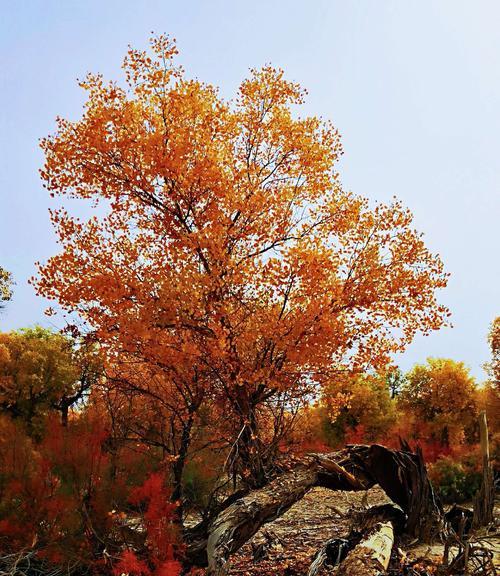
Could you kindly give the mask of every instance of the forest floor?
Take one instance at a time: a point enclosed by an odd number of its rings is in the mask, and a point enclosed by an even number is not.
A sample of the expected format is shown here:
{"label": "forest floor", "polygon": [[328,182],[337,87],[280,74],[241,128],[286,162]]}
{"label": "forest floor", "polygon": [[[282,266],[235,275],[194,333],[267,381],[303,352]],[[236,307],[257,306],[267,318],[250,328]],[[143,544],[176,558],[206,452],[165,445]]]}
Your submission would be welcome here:
{"label": "forest floor", "polygon": [[[347,537],[357,514],[367,507],[387,503],[388,499],[384,492],[377,486],[365,492],[350,492],[336,491],[320,488],[314,488],[279,518],[263,526],[247,544],[241,548],[239,552],[232,557],[230,576],[305,576],[315,554],[329,539]],[[403,557],[409,563],[413,563],[419,557],[425,558],[424,562],[419,564],[428,566],[421,573],[434,573],[432,566],[439,563],[443,554],[443,544],[430,547],[421,545],[412,549],[405,548],[405,553],[401,554],[396,544],[393,551],[392,566],[399,566]],[[497,531],[496,536],[488,538],[486,545],[494,549],[496,566],[500,571],[500,537]],[[396,570],[393,574],[404,574],[408,572]],[[497,514],[497,526],[500,515]]]}

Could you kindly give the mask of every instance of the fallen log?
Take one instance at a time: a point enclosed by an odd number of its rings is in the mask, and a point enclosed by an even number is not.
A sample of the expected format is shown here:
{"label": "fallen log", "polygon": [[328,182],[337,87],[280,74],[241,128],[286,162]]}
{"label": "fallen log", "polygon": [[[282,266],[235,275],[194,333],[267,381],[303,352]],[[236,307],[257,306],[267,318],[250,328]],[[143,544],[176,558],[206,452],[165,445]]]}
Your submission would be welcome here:
{"label": "fallen log", "polygon": [[[329,540],[321,550],[316,555],[309,568],[307,576],[317,576],[324,567],[332,567],[339,566],[353,550],[371,535],[378,531],[380,525],[383,523],[391,525],[394,534],[401,534],[406,520],[406,515],[398,505],[394,504],[385,504],[371,507],[359,514],[351,531],[348,537],[343,539],[335,539]],[[361,558],[363,554],[355,556]]]}
{"label": "fallen log", "polygon": [[[442,526],[442,509],[435,496],[427,476],[421,453],[413,454],[405,445],[403,450],[392,450],[379,445],[352,445],[341,451],[325,455],[311,455],[305,463],[294,470],[280,475],[267,485],[238,499],[220,513],[208,528],[206,544],[204,548],[198,539],[196,550],[197,565],[208,565],[208,573],[214,576],[221,576],[227,573],[229,557],[255,534],[261,526],[283,514],[311,488],[317,486],[338,490],[366,490],[378,483],[393,502],[399,505],[406,516],[403,531],[424,540],[439,532]],[[187,559],[192,561],[191,552],[188,544]],[[206,550],[206,556],[199,551]]]}
{"label": "fallen log", "polygon": [[228,569],[227,562],[230,555],[241,547],[247,540],[251,538],[264,523],[268,522],[281,515],[303,496],[317,481],[317,469],[313,467],[305,467],[282,475],[263,488],[250,493],[227,508],[217,517],[210,529],[206,548],[209,573],[215,576],[226,574]]}
{"label": "fallen log", "polygon": [[338,576],[378,576],[385,573],[388,567],[394,542],[394,531],[392,522],[388,521],[377,524],[371,532],[361,540],[361,542],[351,551],[340,565]]}
{"label": "fallen log", "polygon": [[352,547],[352,543],[347,539],[334,538],[326,542],[325,546],[316,554],[308,570],[307,576],[317,576],[326,564],[327,565],[333,567],[340,565]]}

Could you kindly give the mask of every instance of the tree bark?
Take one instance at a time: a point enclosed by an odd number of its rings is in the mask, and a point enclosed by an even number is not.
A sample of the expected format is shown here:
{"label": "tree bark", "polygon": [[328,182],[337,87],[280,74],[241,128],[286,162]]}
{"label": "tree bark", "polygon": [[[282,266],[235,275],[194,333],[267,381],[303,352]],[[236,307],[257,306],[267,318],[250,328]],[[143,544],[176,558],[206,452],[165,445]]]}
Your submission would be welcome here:
{"label": "tree bark", "polygon": [[219,515],[211,526],[206,547],[209,573],[215,576],[220,576],[227,573],[229,556],[238,549],[257,532],[261,525],[281,515],[303,496],[317,482],[317,468],[304,467],[281,476],[264,488],[251,492],[246,496],[238,500]]}

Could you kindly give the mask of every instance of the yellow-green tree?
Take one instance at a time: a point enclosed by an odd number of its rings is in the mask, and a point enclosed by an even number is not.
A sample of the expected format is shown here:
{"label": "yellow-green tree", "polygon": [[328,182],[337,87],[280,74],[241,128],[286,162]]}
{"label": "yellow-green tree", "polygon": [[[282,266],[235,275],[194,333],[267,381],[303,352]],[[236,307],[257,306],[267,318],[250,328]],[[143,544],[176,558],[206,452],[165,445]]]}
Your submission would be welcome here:
{"label": "yellow-green tree", "polygon": [[64,335],[39,327],[4,333],[0,333],[0,411],[25,421],[30,429],[34,428],[35,422],[52,410],[61,412],[62,423],[66,425],[70,407],[82,399],[98,376],[98,363],[85,347],[79,346],[71,339]]}
{"label": "yellow-green tree", "polygon": [[11,287],[12,283],[12,277],[10,273],[4,269],[5,268],[0,267],[0,308],[4,307],[3,306],[3,302],[10,300],[12,293]]}
{"label": "yellow-green tree", "polygon": [[415,430],[417,435],[427,435],[430,439],[440,443],[445,446],[462,441],[474,426],[478,411],[477,404],[477,390],[475,382],[468,369],[462,362],[456,362],[450,359],[436,358],[429,358],[426,364],[418,364],[407,374],[405,384],[399,397],[399,405],[404,413],[411,414],[419,430]]}
{"label": "yellow-green tree", "polygon": [[324,389],[323,404],[330,407],[328,415],[323,423],[324,432],[327,439],[330,443],[335,444],[343,441],[350,435],[357,431],[360,440],[367,441],[380,441],[395,422],[396,418],[395,402],[391,398],[391,393],[386,378],[382,375],[364,374],[340,376]]}

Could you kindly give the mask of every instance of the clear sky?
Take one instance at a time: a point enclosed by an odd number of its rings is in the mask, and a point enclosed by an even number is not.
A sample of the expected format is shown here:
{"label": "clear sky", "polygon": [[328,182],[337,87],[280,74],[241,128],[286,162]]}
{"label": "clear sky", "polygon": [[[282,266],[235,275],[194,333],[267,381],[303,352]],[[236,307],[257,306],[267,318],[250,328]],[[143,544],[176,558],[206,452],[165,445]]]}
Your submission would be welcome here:
{"label": "clear sky", "polygon": [[101,72],[109,78],[120,78],[120,64],[128,44],[143,49],[152,31],[177,38],[181,60],[188,74],[220,86],[223,96],[230,98],[250,67],[258,67],[268,62],[284,68],[288,77],[310,90],[305,111],[331,119],[343,135],[345,153],[339,169],[345,187],[371,198],[386,201],[396,194],[415,214],[416,226],[425,233],[426,243],[441,255],[452,278],[440,299],[452,310],[454,327],[417,340],[399,360],[403,370],[431,355],[463,360],[480,380],[485,377],[480,366],[489,358],[486,337],[490,321],[500,313],[500,1],[494,0],[183,0],[3,0],[0,28],[0,265],[12,271],[17,282],[14,299],[0,317],[0,329],[5,330],[39,322],[50,325],[42,313],[47,304],[35,296],[26,279],[34,273],[34,261],[45,259],[57,250],[47,214],[50,203],[37,174],[43,160],[36,141],[53,131],[55,115],[78,119],[83,96],[75,82],[88,71]]}

